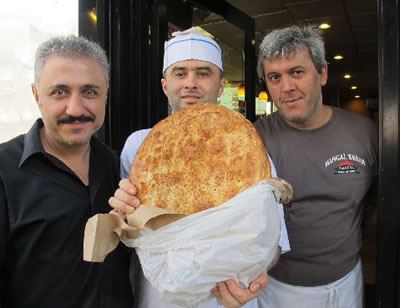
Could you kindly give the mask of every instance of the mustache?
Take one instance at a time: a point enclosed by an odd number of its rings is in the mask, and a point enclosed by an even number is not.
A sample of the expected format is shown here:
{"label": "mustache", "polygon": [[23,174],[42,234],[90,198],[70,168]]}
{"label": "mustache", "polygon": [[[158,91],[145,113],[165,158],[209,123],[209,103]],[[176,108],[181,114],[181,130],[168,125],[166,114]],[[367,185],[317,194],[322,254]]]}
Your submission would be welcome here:
{"label": "mustache", "polygon": [[58,124],[67,124],[77,122],[94,122],[94,118],[95,117],[91,116],[82,115],[78,117],[70,116],[68,116],[58,120],[57,123]]}

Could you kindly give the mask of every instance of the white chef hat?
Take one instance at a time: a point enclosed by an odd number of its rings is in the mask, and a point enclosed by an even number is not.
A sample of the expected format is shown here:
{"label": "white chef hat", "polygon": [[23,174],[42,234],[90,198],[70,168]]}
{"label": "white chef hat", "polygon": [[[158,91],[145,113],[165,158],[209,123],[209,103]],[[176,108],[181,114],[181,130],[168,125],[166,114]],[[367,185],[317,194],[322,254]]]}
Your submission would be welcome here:
{"label": "white chef hat", "polygon": [[192,28],[187,30],[172,33],[173,38],[166,42],[165,41],[163,71],[164,74],[168,67],[175,63],[182,61],[193,59],[205,61],[212,63],[223,71],[221,49],[217,43],[212,39],[202,34],[198,31]]}

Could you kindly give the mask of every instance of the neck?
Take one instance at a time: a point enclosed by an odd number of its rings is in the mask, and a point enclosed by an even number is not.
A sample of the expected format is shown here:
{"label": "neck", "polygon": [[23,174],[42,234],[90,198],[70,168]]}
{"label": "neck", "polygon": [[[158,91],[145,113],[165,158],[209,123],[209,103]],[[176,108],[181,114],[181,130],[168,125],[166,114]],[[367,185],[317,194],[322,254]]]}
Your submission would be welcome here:
{"label": "neck", "polygon": [[40,136],[43,147],[46,152],[56,157],[71,169],[81,180],[85,185],[89,185],[89,180],[88,175],[89,171],[90,151],[90,146],[89,142],[84,144],[74,145],[70,145],[61,143],[54,140],[49,139],[43,127],[40,131]]}
{"label": "neck", "polygon": [[321,127],[327,123],[331,117],[332,113],[332,109],[330,107],[321,104],[312,117],[307,121],[302,123],[293,122],[287,123],[291,126],[298,129],[307,130],[315,129]]}
{"label": "neck", "polygon": [[43,127],[40,131],[40,136],[42,143],[43,147],[46,152],[55,156],[61,160],[73,158],[73,157],[80,158],[86,155],[90,148],[89,142],[83,144],[71,145],[65,144],[51,138],[49,138]]}

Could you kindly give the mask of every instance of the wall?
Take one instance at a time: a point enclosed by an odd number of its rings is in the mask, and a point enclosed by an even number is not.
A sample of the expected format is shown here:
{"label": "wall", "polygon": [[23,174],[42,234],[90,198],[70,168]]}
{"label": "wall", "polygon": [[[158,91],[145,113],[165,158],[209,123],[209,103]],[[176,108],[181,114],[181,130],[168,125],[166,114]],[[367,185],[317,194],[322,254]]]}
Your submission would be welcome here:
{"label": "wall", "polygon": [[362,98],[358,98],[360,99],[351,99],[341,102],[340,107],[350,111],[364,115],[368,117],[371,117],[371,113],[367,106],[367,100]]}
{"label": "wall", "polygon": [[19,134],[26,132],[35,120],[40,115],[31,93],[31,84],[33,80],[33,63],[35,50],[39,44],[54,35],[78,34],[78,0],[42,0],[38,1],[26,0],[17,1],[5,1],[0,4],[0,97],[0,142],[4,142]]}

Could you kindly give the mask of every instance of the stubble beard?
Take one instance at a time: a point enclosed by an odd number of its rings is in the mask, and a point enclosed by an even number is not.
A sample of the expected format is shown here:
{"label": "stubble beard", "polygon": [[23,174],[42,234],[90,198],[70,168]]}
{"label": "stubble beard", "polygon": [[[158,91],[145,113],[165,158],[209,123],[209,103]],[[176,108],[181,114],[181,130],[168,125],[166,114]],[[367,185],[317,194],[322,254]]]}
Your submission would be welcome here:
{"label": "stubble beard", "polygon": [[78,146],[82,146],[90,143],[90,141],[92,137],[101,127],[102,123],[99,123],[91,128],[91,130],[87,135],[83,136],[65,136],[59,133],[51,133],[52,135],[53,140],[62,145],[67,146],[73,147]]}
{"label": "stubble beard", "polygon": [[278,111],[285,120],[289,123],[293,123],[297,125],[305,126],[313,117],[317,112],[318,110],[318,101],[316,100],[311,106],[307,106],[310,107],[306,109],[305,112],[299,115],[289,116],[286,112],[281,109],[278,109]]}

